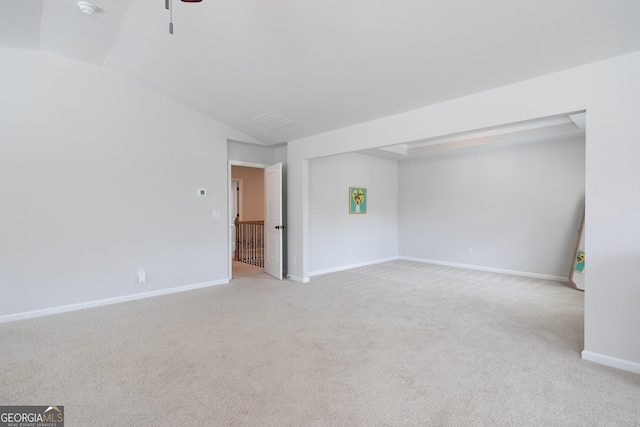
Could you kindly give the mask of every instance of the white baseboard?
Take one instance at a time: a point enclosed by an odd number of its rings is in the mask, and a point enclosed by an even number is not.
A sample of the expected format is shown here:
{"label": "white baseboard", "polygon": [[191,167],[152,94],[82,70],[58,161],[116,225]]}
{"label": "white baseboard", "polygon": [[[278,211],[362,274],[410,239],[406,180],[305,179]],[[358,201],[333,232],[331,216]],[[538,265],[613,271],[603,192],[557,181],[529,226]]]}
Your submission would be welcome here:
{"label": "white baseboard", "polygon": [[640,374],[640,363],[630,361],[596,353],[590,351],[584,350],[582,353],[582,358],[586,360],[607,366],[631,372]]}
{"label": "white baseboard", "polygon": [[298,282],[302,283],[306,283],[310,282],[310,281],[309,277],[303,278],[296,276],[290,275],[289,274],[288,279]]}
{"label": "white baseboard", "polygon": [[341,271],[352,269],[365,266],[377,264],[400,259],[397,255],[392,257],[374,260],[353,264],[342,266],[335,267],[327,269],[321,270],[317,270],[309,273],[309,277],[325,274]]}
{"label": "white baseboard", "polygon": [[472,265],[463,264],[441,261],[416,258],[401,256],[397,259],[418,262],[439,265],[475,270],[498,273],[527,277],[564,282],[569,283],[568,277],[557,276],[534,273],[509,270]]}
{"label": "white baseboard", "polygon": [[0,316],[0,323],[3,323],[56,314],[79,310],[113,304],[141,299],[204,288],[229,283],[227,278],[222,280],[202,283],[171,288],[111,298],[61,306],[25,312],[2,316]]}

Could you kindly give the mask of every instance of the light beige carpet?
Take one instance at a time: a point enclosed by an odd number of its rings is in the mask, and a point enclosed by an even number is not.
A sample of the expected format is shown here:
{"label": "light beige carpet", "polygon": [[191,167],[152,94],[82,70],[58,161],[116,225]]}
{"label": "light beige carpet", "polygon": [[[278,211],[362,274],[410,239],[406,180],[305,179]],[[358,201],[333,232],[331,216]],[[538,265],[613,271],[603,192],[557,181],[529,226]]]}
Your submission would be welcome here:
{"label": "light beige carpet", "polygon": [[400,261],[315,277],[310,284],[274,280],[259,270],[239,270],[231,284],[183,293],[0,325],[0,405],[65,405],[66,426],[231,426],[640,426],[640,376],[587,362],[579,358],[583,345],[583,294],[555,282]]}

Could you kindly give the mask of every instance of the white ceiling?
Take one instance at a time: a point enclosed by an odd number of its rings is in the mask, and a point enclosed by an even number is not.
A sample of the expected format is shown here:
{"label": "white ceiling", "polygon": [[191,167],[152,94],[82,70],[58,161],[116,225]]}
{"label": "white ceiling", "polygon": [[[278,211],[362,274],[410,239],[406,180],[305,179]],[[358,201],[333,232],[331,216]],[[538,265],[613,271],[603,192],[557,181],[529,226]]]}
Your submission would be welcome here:
{"label": "white ceiling", "polygon": [[479,129],[473,131],[399,144],[387,147],[362,150],[358,153],[395,160],[408,160],[463,149],[483,149],[501,147],[505,145],[513,145],[571,138],[585,138],[586,132],[586,112],[579,112],[570,114],[541,118],[484,129]]}
{"label": "white ceiling", "polygon": [[[88,16],[81,13],[75,0],[0,0],[0,47],[42,50],[106,67],[270,145],[390,115],[591,62],[640,50],[640,0],[444,0],[325,0],[318,2],[295,0],[208,0],[191,4],[173,0],[174,35],[168,33],[169,13],[164,7],[164,0],[92,0],[100,13]],[[252,118],[273,111],[294,123],[275,131],[254,122]]]}

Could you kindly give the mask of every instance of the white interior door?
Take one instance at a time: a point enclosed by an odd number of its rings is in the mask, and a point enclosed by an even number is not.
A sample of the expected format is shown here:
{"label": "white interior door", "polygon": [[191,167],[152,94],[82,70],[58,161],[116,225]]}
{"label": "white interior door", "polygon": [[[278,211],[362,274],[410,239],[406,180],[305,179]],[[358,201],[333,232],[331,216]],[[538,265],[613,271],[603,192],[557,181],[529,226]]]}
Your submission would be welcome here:
{"label": "white interior door", "polygon": [[283,267],[282,244],[283,237],[282,212],[282,163],[279,163],[265,168],[265,201],[264,205],[265,213],[265,229],[264,233],[265,243],[265,258],[264,267],[266,272],[276,278],[282,281],[283,273]]}

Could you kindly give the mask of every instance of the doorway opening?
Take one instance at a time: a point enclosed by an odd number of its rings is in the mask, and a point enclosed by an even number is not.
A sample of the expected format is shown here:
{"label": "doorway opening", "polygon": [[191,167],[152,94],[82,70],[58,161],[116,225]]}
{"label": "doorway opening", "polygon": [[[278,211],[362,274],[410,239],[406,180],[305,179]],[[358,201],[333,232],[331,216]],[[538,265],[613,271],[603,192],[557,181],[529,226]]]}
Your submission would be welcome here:
{"label": "doorway opening", "polygon": [[232,221],[231,232],[232,272],[234,277],[238,274],[246,275],[252,272],[257,274],[264,271],[264,169],[259,167],[231,165],[231,178],[230,217]]}
{"label": "doorway opening", "polygon": [[229,207],[230,229],[229,239],[230,257],[229,273],[231,278],[238,275],[257,274],[265,272],[281,281],[283,277],[282,234],[283,227],[282,222],[282,164],[278,163],[272,166],[229,161]]}

